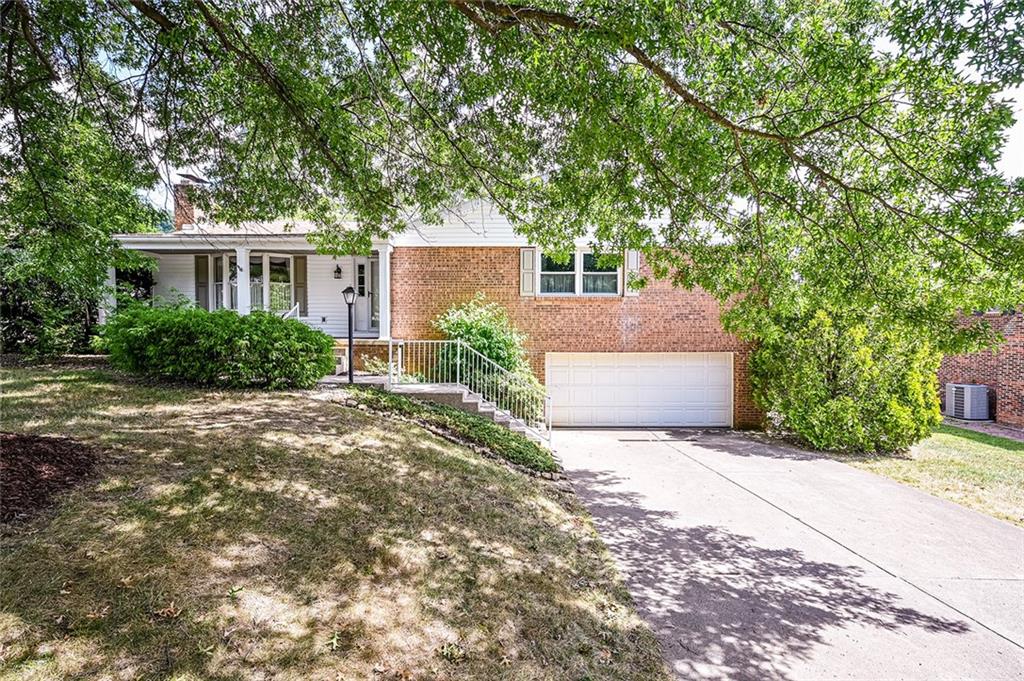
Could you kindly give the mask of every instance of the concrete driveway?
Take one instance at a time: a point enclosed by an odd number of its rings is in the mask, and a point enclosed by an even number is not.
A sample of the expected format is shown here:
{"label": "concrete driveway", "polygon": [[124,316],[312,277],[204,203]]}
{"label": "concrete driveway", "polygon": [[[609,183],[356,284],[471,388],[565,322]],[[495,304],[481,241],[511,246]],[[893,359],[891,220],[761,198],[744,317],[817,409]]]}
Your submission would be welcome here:
{"label": "concrete driveway", "polygon": [[681,679],[923,679],[1024,679],[1024,530],[885,479],[811,453],[729,431],[651,430],[556,430],[555,449],[621,569],[639,609],[659,637],[669,664]]}

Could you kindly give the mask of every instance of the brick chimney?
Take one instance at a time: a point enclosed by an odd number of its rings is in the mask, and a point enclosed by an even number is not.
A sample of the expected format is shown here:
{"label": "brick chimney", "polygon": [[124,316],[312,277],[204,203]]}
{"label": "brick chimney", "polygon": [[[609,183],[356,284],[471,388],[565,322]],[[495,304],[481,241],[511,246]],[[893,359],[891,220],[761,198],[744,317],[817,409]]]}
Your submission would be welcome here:
{"label": "brick chimney", "polygon": [[178,183],[173,185],[174,210],[173,215],[174,231],[181,231],[184,224],[190,224],[195,222],[195,210],[188,194],[190,185],[185,183]]}

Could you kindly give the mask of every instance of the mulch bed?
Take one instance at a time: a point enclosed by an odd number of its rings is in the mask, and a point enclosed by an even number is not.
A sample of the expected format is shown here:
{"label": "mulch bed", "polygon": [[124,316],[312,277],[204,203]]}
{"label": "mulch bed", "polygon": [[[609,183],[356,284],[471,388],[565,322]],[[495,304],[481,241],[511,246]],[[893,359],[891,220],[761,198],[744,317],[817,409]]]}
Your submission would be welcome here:
{"label": "mulch bed", "polygon": [[0,523],[9,523],[25,519],[53,503],[55,495],[76,485],[90,476],[98,459],[97,451],[90,446],[69,438],[55,437],[46,437],[0,432]]}

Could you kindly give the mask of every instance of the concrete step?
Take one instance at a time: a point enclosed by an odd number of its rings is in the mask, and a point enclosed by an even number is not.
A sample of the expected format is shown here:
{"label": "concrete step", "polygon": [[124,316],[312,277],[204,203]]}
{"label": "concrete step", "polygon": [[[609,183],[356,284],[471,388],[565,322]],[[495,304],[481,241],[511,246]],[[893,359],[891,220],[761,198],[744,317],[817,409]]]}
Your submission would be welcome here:
{"label": "concrete step", "polygon": [[499,425],[508,426],[511,420],[508,414],[500,410],[492,403],[483,400],[481,396],[471,393],[466,397],[467,401],[476,401],[478,413],[482,416],[491,420]]}
{"label": "concrete step", "polygon": [[392,387],[392,391],[457,408],[465,412],[478,415],[491,420],[497,424],[524,435],[539,444],[543,444],[543,440],[527,428],[525,424],[517,419],[511,418],[509,414],[500,410],[492,403],[482,399],[481,395],[470,392],[464,388],[451,386],[424,384],[400,384]]}

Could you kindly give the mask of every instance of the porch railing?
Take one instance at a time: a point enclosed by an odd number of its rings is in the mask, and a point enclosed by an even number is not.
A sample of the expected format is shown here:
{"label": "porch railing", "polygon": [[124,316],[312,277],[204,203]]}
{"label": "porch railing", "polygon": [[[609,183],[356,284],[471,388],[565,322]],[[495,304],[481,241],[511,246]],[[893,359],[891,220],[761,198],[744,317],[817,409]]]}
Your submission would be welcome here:
{"label": "porch railing", "polygon": [[544,387],[530,374],[520,374],[509,371],[460,340],[390,340],[388,385],[417,383],[463,387],[524,428],[532,432],[545,442],[551,442],[551,401]]}
{"label": "porch railing", "polygon": [[297,303],[287,311],[281,314],[282,319],[286,319],[293,317],[298,318],[299,304]]}

